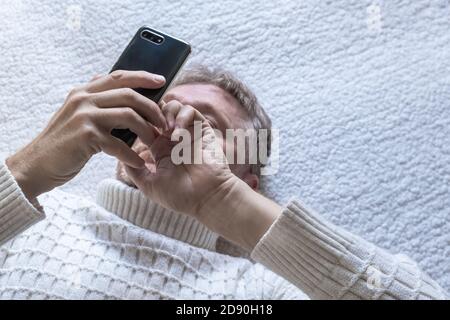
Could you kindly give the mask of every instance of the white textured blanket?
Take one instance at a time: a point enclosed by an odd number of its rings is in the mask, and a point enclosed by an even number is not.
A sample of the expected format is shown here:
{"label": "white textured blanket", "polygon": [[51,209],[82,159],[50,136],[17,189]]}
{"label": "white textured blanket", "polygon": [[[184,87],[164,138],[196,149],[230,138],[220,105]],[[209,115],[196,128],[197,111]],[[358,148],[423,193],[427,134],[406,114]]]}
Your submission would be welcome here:
{"label": "white textured blanket", "polygon": [[[235,72],[255,90],[281,131],[279,173],[265,179],[266,192],[281,202],[297,197],[336,223],[394,252],[402,252],[410,256],[446,289],[450,290],[450,6],[449,0],[431,1],[406,0],[384,1],[360,0],[338,1],[268,1],[264,0],[216,1],[80,0],[64,1],[0,0],[0,54],[0,152],[8,154],[26,143],[44,127],[51,114],[61,105],[69,89],[88,80],[96,74],[107,72],[139,26],[147,24],[188,40],[194,47],[193,61],[220,65]],[[98,181],[113,174],[115,161],[103,155],[95,158],[77,179],[64,189],[91,197]]]}

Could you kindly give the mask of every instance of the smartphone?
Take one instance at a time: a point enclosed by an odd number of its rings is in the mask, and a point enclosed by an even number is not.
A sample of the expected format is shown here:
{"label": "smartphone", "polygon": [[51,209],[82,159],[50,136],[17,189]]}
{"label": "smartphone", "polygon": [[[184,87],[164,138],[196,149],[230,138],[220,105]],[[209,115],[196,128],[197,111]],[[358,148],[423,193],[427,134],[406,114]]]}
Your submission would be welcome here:
{"label": "smartphone", "polygon": [[[159,89],[151,89],[133,88],[139,93],[147,97],[157,103],[159,103],[167,89],[171,84],[191,53],[191,46],[186,42],[154,29],[145,26],[140,28],[122,54],[110,72],[117,70],[144,71],[164,76],[166,80],[165,86]],[[129,129],[113,129],[111,134],[125,142],[131,147],[138,136]]]}

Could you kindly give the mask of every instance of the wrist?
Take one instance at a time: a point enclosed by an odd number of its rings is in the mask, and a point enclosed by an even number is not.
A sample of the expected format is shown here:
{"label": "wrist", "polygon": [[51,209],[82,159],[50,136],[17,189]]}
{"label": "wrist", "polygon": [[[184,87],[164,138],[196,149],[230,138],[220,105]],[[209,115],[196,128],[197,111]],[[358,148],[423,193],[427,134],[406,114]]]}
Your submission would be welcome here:
{"label": "wrist", "polygon": [[282,208],[279,205],[255,191],[243,181],[236,177],[223,186],[220,192],[217,192],[214,198],[210,199],[209,204],[203,208],[203,212],[200,215],[200,221],[213,231],[230,241],[250,251],[255,247],[260,240],[276,220],[282,212]]}
{"label": "wrist", "polygon": [[30,165],[28,157],[22,158],[21,155],[22,151],[6,159],[5,163],[14,178],[24,194],[30,202],[35,201],[38,196],[42,193],[39,189],[39,183],[33,178],[34,176],[33,170]]}

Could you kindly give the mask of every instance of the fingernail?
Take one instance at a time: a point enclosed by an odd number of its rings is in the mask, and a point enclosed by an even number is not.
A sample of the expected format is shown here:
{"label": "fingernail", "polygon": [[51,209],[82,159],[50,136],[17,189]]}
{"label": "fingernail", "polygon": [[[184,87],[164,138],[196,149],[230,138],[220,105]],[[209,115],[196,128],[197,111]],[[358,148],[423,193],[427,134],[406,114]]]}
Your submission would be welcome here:
{"label": "fingernail", "polygon": [[166,119],[163,117],[161,117],[160,120],[160,125],[161,123],[160,130],[161,128],[163,132],[164,131],[168,130],[168,125]]}
{"label": "fingernail", "polygon": [[159,83],[165,83],[166,81],[165,77],[160,75],[154,75],[154,80]]}

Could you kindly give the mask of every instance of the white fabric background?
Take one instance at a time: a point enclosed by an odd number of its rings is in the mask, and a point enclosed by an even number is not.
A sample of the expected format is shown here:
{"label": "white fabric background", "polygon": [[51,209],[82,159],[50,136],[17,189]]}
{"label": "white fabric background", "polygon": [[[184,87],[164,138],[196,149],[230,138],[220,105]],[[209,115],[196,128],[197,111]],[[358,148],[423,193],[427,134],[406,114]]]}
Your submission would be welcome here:
{"label": "white fabric background", "polygon": [[[265,179],[266,192],[282,203],[295,196],[336,223],[392,251],[407,253],[446,289],[450,291],[450,229],[450,4],[448,0],[432,1],[371,1],[367,0],[329,1],[202,1],[146,1],[142,0],[106,1],[0,0],[0,36],[1,54],[0,77],[0,151],[7,155],[27,142],[43,128],[51,115],[62,103],[69,89],[88,80],[96,74],[108,71],[139,26],[147,24],[192,42],[194,53],[191,61],[220,65],[235,72],[254,89],[273,118],[275,127],[281,130],[280,173]],[[102,155],[95,158],[78,178],[63,189],[92,197],[97,183],[114,172],[114,160]],[[81,13],[80,29],[73,17],[79,8]],[[377,22],[377,8],[380,8],[381,23]]]}

